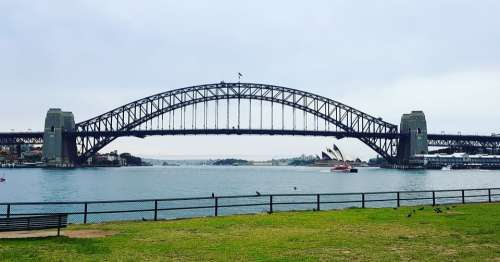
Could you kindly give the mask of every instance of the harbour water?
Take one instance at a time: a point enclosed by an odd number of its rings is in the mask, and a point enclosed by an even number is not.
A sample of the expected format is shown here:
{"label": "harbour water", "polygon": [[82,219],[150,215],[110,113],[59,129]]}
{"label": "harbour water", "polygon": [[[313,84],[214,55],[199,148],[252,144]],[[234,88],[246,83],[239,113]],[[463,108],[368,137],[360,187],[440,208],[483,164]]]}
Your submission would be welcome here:
{"label": "harbour water", "polygon": [[[302,194],[434,190],[484,188],[500,188],[500,171],[466,170],[441,171],[437,170],[420,170],[408,171],[374,168],[360,168],[358,173],[331,173],[328,168],[308,167],[201,166],[155,166],[149,167],[94,168],[78,169],[3,169],[6,181],[0,184],[0,216],[13,216],[36,215],[52,213],[71,213],[69,218],[72,223],[92,223],[117,220],[157,219],[165,219],[246,213],[257,213],[271,210],[301,210],[318,208],[317,195],[299,196],[274,196],[273,201],[265,194]],[[321,195],[321,209],[334,209],[361,206],[361,194],[353,195]],[[397,204],[394,193],[387,194],[366,195],[366,207],[394,206]],[[494,189],[489,199],[484,190],[476,191],[467,191],[465,201],[500,201],[500,190]],[[432,192],[402,194],[400,199],[421,198],[418,200],[405,200],[403,205],[432,203]],[[459,192],[439,192],[439,203],[460,202],[462,198]],[[135,200],[150,199],[145,201],[110,202],[84,203],[88,201]],[[206,199],[182,200],[153,200],[169,198],[189,198],[202,196]],[[6,204],[12,202],[64,202],[45,204]],[[243,198],[218,198],[232,195],[251,195]],[[217,198],[211,198],[212,192]],[[376,199],[388,199],[382,201]]]}
{"label": "harbour water", "polygon": [[216,195],[237,195],[254,194],[258,191],[264,194],[303,193],[331,193],[354,192],[393,191],[450,189],[500,187],[500,170],[453,170],[449,171],[433,170],[417,170],[409,171],[374,168],[360,168],[357,174],[331,173],[328,168],[314,167],[298,167],[212,166],[154,166],[152,167],[91,168],[79,169],[0,169],[0,175],[5,174],[6,182],[0,184],[0,202],[51,201],[84,201],[159,198],[211,196],[212,192]]}

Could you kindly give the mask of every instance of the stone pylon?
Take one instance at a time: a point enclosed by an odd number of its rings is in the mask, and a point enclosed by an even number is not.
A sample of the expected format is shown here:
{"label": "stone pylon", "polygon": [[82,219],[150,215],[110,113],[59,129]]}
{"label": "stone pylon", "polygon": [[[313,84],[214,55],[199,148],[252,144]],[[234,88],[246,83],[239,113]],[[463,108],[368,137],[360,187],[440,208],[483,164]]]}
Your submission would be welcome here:
{"label": "stone pylon", "polygon": [[76,142],[74,139],[64,136],[64,132],[70,132],[75,130],[75,124],[74,117],[72,112],[65,112],[58,108],[52,108],[46,113],[43,144],[43,160],[50,165],[62,166],[75,164],[76,154]]}
{"label": "stone pylon", "polygon": [[422,111],[413,111],[408,114],[404,114],[401,118],[400,129],[400,133],[405,135],[400,140],[398,150],[398,156],[399,164],[407,165],[410,158],[416,154],[427,154],[428,150],[427,127],[425,115]]}

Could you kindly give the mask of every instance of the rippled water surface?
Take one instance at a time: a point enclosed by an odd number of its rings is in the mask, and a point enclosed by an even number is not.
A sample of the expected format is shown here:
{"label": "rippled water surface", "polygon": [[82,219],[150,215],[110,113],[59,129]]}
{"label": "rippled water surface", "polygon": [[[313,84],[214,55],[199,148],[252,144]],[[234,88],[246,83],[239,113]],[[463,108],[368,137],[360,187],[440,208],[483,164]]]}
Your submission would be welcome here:
{"label": "rippled water surface", "polygon": [[39,201],[78,201],[158,198],[208,196],[213,192],[217,195],[230,195],[253,194],[257,191],[264,193],[324,193],[414,190],[500,187],[500,171],[464,170],[441,171],[437,170],[407,171],[373,168],[361,168],[358,174],[331,173],[328,168],[310,167],[253,167],[249,166],[229,167],[203,166],[179,166],[177,167],[143,167],[97,168],[62,170],[38,169],[0,169],[0,174],[4,174],[7,181],[0,184],[0,202]]}

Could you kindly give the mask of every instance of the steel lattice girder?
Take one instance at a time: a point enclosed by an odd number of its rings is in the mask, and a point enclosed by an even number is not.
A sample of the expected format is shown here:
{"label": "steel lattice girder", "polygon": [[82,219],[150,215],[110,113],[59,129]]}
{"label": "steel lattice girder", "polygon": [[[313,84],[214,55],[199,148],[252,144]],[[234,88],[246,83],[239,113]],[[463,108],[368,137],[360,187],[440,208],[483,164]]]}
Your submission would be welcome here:
{"label": "steel lattice girder", "polygon": [[[128,135],[136,135],[131,131],[137,131],[142,124],[175,110],[202,103],[206,106],[207,102],[214,101],[225,101],[246,99],[265,101],[293,108],[293,116],[295,122],[295,109],[301,110],[340,128],[343,132],[332,136],[358,138],[389,161],[394,161],[396,156],[399,137],[397,126],[384,121],[341,103],[321,96],[299,90],[271,85],[248,83],[220,83],[188,87],[169,91],[137,100],[95,117],[77,124],[75,133],[69,135],[75,136],[79,153],[79,161],[84,161],[119,136]],[[437,135],[428,135],[430,146],[499,148],[500,137]],[[11,135],[0,140],[0,144],[13,143],[43,143],[43,133],[32,133],[27,134],[20,133],[15,136]],[[277,130],[260,130],[261,134],[280,135],[324,135],[329,136],[333,134],[312,133],[306,130],[304,134],[298,134],[294,124],[294,131],[286,134]],[[216,128],[206,132],[212,134],[223,134],[234,132],[218,128],[218,122]],[[252,134],[259,134],[258,130],[252,128]],[[243,129],[238,132],[247,134]],[[204,113],[206,130],[206,113]],[[190,132],[184,130],[184,135]],[[271,120],[273,115],[271,110]]]}
{"label": "steel lattice girder", "polygon": [[[384,121],[341,103],[318,95],[294,89],[270,85],[247,83],[221,83],[188,87],[169,91],[140,99],[80,123],[76,125],[76,132],[123,131],[132,130],[144,123],[171,111],[192,105],[211,101],[224,100],[245,99],[260,100],[292,107],[321,118],[347,132],[393,134],[398,132],[397,126]],[[81,162],[91,156],[116,138],[104,136],[102,137],[77,137]],[[384,157],[390,160],[396,156],[397,139],[360,137],[358,138]]]}
{"label": "steel lattice girder", "polygon": [[460,148],[473,148],[492,149],[496,149],[500,148],[500,136],[484,136],[460,135],[432,134],[428,135],[429,146],[441,147]]}

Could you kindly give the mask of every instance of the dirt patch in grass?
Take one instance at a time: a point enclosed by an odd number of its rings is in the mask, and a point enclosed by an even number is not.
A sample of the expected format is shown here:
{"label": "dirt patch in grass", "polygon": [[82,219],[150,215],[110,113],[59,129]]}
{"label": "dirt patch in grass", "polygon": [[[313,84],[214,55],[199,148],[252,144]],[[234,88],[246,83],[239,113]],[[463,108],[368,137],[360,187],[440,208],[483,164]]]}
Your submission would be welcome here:
{"label": "dirt patch in grass", "polygon": [[[0,239],[8,239],[29,238],[38,238],[56,236],[58,231],[50,230],[44,230],[42,231],[27,231],[5,232],[0,232]],[[95,238],[111,236],[117,233],[112,231],[96,230],[61,230],[61,236],[72,238]]]}
{"label": "dirt patch in grass", "polygon": [[66,231],[63,235],[72,238],[93,238],[106,237],[111,236],[116,234],[117,233],[112,231],[94,230],[74,230],[70,231]]}
{"label": "dirt patch in grass", "polygon": [[447,211],[443,214],[448,215],[465,215],[465,214],[464,212],[454,211]]}

